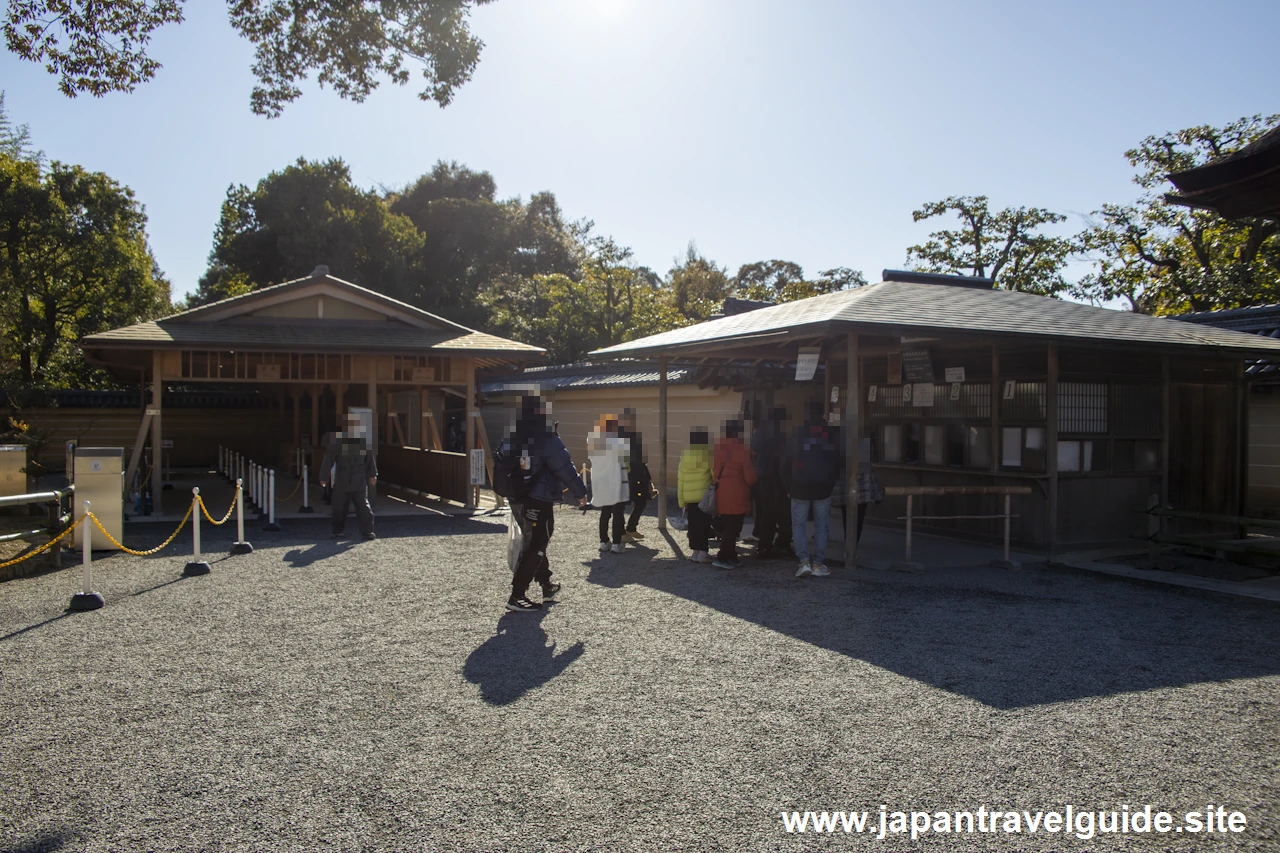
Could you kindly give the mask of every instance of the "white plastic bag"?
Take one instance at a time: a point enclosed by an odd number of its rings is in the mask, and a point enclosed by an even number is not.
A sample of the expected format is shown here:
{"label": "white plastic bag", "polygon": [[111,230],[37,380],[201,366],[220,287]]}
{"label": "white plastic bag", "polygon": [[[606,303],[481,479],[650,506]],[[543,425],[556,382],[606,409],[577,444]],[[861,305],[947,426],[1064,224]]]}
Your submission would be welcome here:
{"label": "white plastic bag", "polygon": [[514,574],[517,566],[522,548],[522,535],[515,507],[512,507],[508,515],[508,533],[507,556],[510,571]]}

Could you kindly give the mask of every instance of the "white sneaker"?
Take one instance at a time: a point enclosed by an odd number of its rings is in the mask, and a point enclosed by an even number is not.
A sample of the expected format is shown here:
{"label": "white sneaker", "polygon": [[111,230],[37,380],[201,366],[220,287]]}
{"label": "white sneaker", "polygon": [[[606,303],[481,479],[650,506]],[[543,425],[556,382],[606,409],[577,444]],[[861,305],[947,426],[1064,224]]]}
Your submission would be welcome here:
{"label": "white sneaker", "polygon": [[695,554],[695,562],[702,564],[710,564],[713,560],[707,551],[697,551]]}
{"label": "white sneaker", "polygon": [[809,561],[805,560],[800,563],[795,575],[798,578],[802,578],[808,576],[814,572]]}
{"label": "white sneaker", "polygon": [[812,565],[812,575],[815,577],[827,577],[831,574],[829,569],[822,563],[817,563]]}
{"label": "white sneaker", "polygon": [[609,542],[600,542],[599,549],[600,553],[605,553],[609,552],[611,546]]}
{"label": "white sneaker", "polygon": [[624,550],[624,546],[621,544],[613,544],[610,549],[612,553],[617,554],[621,554]]}

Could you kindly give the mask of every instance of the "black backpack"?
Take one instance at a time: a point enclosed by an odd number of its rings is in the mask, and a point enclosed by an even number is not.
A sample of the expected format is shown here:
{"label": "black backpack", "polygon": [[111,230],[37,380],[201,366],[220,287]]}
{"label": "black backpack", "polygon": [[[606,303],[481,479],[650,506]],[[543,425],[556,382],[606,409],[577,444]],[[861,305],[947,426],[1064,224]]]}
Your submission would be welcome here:
{"label": "black backpack", "polygon": [[493,458],[492,487],[496,494],[507,499],[526,497],[531,490],[536,473],[531,459],[526,468],[524,464],[524,454],[516,453],[509,438],[494,451]]}
{"label": "black backpack", "polygon": [[819,483],[835,479],[838,474],[836,470],[836,447],[832,436],[825,428],[816,435],[809,434],[809,427],[801,427],[801,434],[798,439],[799,445],[798,452],[793,464],[793,478],[795,482]]}

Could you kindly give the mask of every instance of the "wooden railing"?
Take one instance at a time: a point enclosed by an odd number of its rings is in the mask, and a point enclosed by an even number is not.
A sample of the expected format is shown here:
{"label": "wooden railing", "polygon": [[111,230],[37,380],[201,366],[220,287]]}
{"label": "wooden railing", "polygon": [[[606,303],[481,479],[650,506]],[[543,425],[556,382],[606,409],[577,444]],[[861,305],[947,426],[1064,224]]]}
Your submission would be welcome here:
{"label": "wooden railing", "polygon": [[[1031,488],[1026,486],[1006,487],[887,487],[883,490],[887,496],[906,496],[906,515],[899,518],[906,521],[905,565],[912,565],[912,542],[913,520],[990,519],[1003,519],[1003,559],[996,564],[1009,569],[1015,565],[1010,558],[1011,519],[1015,517],[1011,511],[1011,495],[1031,495]],[[914,515],[913,510],[913,498],[917,496],[938,496],[943,495],[1001,495],[1004,499],[1003,513],[996,514],[938,515]]]}
{"label": "wooden railing", "polygon": [[448,500],[466,503],[470,472],[467,454],[387,445],[380,445],[378,453],[379,479],[386,483],[397,485]]}

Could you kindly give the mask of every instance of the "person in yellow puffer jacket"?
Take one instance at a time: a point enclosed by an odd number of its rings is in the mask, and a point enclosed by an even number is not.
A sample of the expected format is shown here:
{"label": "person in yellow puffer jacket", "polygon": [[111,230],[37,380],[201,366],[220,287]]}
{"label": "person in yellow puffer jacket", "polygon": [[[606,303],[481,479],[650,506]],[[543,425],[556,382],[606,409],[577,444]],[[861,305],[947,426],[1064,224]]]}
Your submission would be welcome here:
{"label": "person in yellow puffer jacket", "polygon": [[682,453],[678,467],[678,503],[686,509],[688,520],[687,532],[691,553],[688,560],[698,563],[709,563],[713,561],[708,553],[710,533],[712,526],[712,516],[701,510],[698,506],[712,480],[712,453],[709,433],[704,428],[696,427],[690,432],[689,447]]}

